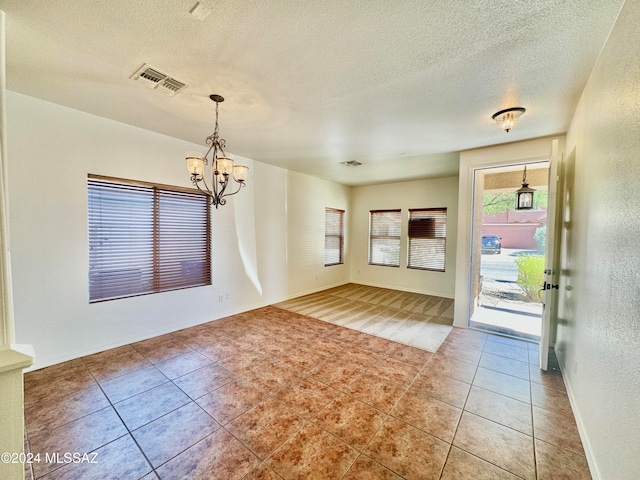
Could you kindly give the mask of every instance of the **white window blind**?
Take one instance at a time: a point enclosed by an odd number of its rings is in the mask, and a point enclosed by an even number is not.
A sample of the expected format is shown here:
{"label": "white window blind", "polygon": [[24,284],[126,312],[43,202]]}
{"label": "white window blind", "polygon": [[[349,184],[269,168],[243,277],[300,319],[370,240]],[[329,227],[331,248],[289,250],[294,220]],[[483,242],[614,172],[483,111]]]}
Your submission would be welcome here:
{"label": "white window blind", "polygon": [[344,263],[344,211],[339,209],[325,208],[325,266],[335,265]]}
{"label": "white window blind", "polygon": [[370,211],[370,228],[369,265],[377,265],[399,267],[400,259],[401,214],[401,209],[396,210],[374,210]]}
{"label": "white window blind", "polygon": [[187,189],[89,175],[88,184],[89,275],[89,301],[94,302],[211,284],[210,216],[207,196]]}
{"label": "white window blind", "polygon": [[447,213],[447,208],[431,208],[429,209],[409,209],[409,216],[408,241],[409,242],[408,255],[408,268],[424,269],[445,272],[446,223]]}

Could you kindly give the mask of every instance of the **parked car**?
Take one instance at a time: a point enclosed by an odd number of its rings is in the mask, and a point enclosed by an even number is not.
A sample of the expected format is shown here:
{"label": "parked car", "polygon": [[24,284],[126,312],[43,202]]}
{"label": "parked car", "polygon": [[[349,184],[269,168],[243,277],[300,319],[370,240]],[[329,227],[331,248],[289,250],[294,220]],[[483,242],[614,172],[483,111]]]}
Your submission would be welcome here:
{"label": "parked car", "polygon": [[487,253],[500,254],[501,252],[501,238],[494,234],[482,234],[482,246],[481,253],[483,254]]}

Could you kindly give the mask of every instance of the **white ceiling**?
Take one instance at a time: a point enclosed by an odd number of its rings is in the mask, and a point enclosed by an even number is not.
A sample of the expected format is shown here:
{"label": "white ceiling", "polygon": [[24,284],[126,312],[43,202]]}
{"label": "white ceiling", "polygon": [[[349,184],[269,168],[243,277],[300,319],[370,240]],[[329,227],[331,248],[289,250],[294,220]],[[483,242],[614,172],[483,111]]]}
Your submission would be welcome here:
{"label": "white ceiling", "polygon": [[[201,0],[212,11],[202,22],[189,13],[197,0],[0,0],[0,9],[6,11],[7,87],[11,90],[199,144],[213,131],[214,105],[208,97],[214,92],[227,98],[220,106],[220,130],[230,151],[238,155],[350,185],[456,175],[460,150],[564,133],[591,71],[624,0],[253,0]],[[172,98],[128,78],[145,62],[192,86]],[[496,110],[520,105],[527,109],[518,126],[506,135],[490,118]],[[340,162],[357,159],[363,166],[345,167]]]}

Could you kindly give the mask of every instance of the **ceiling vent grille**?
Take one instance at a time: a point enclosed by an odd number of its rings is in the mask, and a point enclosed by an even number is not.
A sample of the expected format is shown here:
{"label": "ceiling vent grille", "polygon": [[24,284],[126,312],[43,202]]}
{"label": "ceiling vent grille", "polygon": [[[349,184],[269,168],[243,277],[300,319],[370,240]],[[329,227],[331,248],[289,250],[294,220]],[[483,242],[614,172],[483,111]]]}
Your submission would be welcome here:
{"label": "ceiling vent grille", "polygon": [[150,88],[157,89],[170,96],[173,96],[191,85],[172,77],[156,68],[145,63],[141,68],[136,71],[130,78],[136,81],[140,81]]}
{"label": "ceiling vent grille", "polygon": [[186,87],[185,83],[170,77],[163,80],[158,87],[167,93],[173,95],[177,93],[181,90]]}

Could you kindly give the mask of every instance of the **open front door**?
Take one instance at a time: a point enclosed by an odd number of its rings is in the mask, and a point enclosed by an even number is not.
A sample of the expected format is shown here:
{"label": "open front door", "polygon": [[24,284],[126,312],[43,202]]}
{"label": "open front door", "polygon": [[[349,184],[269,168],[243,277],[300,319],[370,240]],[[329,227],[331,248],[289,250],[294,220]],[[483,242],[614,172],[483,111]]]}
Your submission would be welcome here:
{"label": "open front door", "polygon": [[540,368],[545,371],[548,369],[549,349],[555,338],[555,325],[556,317],[559,279],[556,264],[556,257],[555,253],[557,240],[556,234],[559,230],[556,225],[557,219],[561,217],[557,212],[560,203],[557,198],[558,184],[558,165],[560,161],[559,140],[555,138],[552,142],[552,148],[550,157],[546,236],[544,285],[540,287],[544,290],[542,298],[543,304],[542,326],[539,348],[540,352]]}

